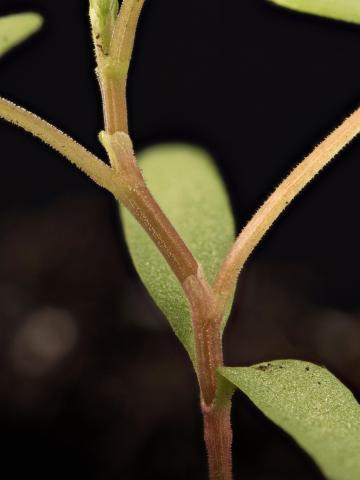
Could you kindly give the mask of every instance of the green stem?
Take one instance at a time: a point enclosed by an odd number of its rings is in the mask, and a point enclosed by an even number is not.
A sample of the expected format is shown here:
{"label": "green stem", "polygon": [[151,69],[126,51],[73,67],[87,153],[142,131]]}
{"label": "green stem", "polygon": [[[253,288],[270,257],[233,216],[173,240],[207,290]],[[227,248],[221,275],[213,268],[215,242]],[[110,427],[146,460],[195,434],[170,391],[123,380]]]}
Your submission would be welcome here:
{"label": "green stem", "polygon": [[123,0],[121,7],[113,27],[109,49],[106,55],[101,51],[97,50],[97,59],[98,63],[97,72],[102,95],[105,125],[105,129],[108,134],[112,134],[118,131],[128,133],[128,121],[126,95],[127,78],[132,54],[137,26],[142,8],[145,0]]}
{"label": "green stem", "polygon": [[306,185],[350,142],[360,133],[360,109],[358,109],[350,116],[321,143],[297,166],[269,197],[243,229],[223,263],[214,283],[214,289],[218,295],[222,304],[226,304],[227,300],[234,290],[239,274],[249,256],[271,226],[289,204]]}
{"label": "green stem", "polygon": [[30,112],[5,99],[0,97],[0,118],[1,118],[20,127],[26,131],[39,138],[44,142],[60,153],[72,163],[85,173],[94,181],[99,185],[114,193],[116,188],[113,173],[110,167],[103,162],[66,134],[47,122]]}
{"label": "green stem", "polygon": [[108,70],[97,68],[97,74],[101,91],[103,107],[104,125],[106,132],[110,134],[114,133],[117,131],[128,133],[128,121],[126,95],[126,85],[127,79],[116,75],[113,70],[109,69]]}

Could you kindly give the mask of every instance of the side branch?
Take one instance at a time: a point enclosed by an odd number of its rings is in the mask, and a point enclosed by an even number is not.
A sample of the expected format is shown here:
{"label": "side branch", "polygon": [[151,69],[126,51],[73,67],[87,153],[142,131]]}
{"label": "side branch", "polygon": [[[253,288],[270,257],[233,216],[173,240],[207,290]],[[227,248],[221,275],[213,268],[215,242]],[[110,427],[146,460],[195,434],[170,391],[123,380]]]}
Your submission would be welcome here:
{"label": "side branch", "polygon": [[110,46],[110,56],[114,64],[122,69],[123,75],[127,77],[128,70],[133,49],[136,31],[141,11],[144,4],[144,0],[123,0],[118,16],[115,23]]}
{"label": "side branch", "polygon": [[85,173],[94,181],[99,185],[113,192],[114,190],[113,174],[110,167],[108,166],[67,135],[52,125],[37,116],[9,101],[0,97],[0,117],[18,126],[37,137],[60,153],[72,163]]}
{"label": "side branch", "polygon": [[221,299],[221,302],[225,302],[235,287],[238,276],[249,256],[271,226],[291,201],[338,153],[360,133],[360,107],[305,158],[288,176],[277,188],[265,202],[244,228],[238,237],[234,245],[224,261],[214,283],[214,289]]}
{"label": "side branch", "polygon": [[199,265],[181,238],[155,201],[146,186],[135,159],[131,141],[127,134],[118,132],[112,136],[103,135],[103,142],[108,151],[112,164],[111,168],[67,135],[52,125],[37,116],[7,100],[0,97],[0,117],[20,127],[39,138],[60,153],[98,184],[109,191],[126,206],[148,232],[164,256],[182,284],[188,277],[193,276],[197,277]]}
{"label": "side branch", "polygon": [[[110,135],[103,131],[99,137],[108,154],[113,170],[117,188],[114,194],[124,205],[143,227],[157,247],[182,285],[188,277],[198,278],[199,265],[187,246],[172,224],[153,197],[147,186],[136,161],[132,143],[130,137],[123,131]],[[202,277],[200,281],[206,281]]]}
{"label": "side branch", "polygon": [[105,129],[108,134],[112,134],[119,130],[128,134],[128,121],[126,95],[127,78],[134,44],[136,30],[144,0],[123,0],[120,10],[111,29],[111,39],[108,52],[99,51],[98,42],[95,35],[95,47],[97,54],[97,72],[102,94],[103,106],[105,125]]}
{"label": "side branch", "polygon": [[149,234],[164,256],[182,285],[189,276],[197,277],[199,266],[192,254],[153,198],[146,186],[135,159],[131,141],[127,134],[118,132],[112,136],[103,135],[102,140],[109,153],[112,167],[107,165],[67,135],[52,125],[37,116],[7,100],[0,97],[0,117],[20,127],[39,138],[61,154],[99,185],[109,191],[129,209]]}

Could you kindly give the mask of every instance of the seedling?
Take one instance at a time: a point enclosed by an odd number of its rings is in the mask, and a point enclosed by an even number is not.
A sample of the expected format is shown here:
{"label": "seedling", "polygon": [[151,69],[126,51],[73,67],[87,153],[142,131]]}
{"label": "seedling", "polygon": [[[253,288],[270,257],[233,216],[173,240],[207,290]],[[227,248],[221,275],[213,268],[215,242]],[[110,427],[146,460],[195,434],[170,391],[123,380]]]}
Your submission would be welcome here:
{"label": "seedling", "polygon": [[[243,229],[234,243],[234,224],[226,192],[216,168],[207,154],[199,149],[184,145],[155,146],[140,154],[137,162],[128,130],[126,99],[126,84],[137,24],[145,0],[123,0],[120,9],[117,0],[90,0],[90,16],[97,66],[96,71],[101,89],[105,129],[98,135],[109,159],[109,165],[96,157],[68,136],[40,118],[4,99],[0,99],[0,116],[37,136],[63,155],[99,185],[109,191],[120,203],[126,239],[136,268],[146,287],[167,318],[191,359],[199,384],[201,409],[204,421],[204,434],[208,455],[210,480],[232,480],[231,444],[232,438],[230,417],[232,392],[238,387],[258,406],[261,411],[292,436],[311,455],[328,478],[338,480],[355,480],[360,478],[360,408],[350,391],[323,367],[295,360],[274,361],[249,367],[226,367],[223,362],[222,335],[230,310],[238,276],[251,253],[274,222],[293,199],[360,131],[360,108],[351,115],[301,162],[275,190]],[[357,0],[335,2],[276,0],[279,4],[347,20],[360,20]]]}

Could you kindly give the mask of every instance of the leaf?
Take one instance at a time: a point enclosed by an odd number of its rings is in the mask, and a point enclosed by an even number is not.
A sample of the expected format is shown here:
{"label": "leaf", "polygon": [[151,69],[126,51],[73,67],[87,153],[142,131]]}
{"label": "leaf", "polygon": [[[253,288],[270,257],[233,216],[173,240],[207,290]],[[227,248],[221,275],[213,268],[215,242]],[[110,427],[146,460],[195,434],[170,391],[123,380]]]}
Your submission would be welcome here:
{"label": "leaf", "polygon": [[344,21],[360,24],[360,0],[268,0],[275,4],[302,12]]}
{"label": "leaf", "polygon": [[101,48],[104,54],[108,54],[111,38],[111,37],[116,20],[119,9],[119,4],[118,0],[90,0],[90,7],[89,12],[95,43],[98,47],[101,43]]}
{"label": "leaf", "polygon": [[244,392],[261,411],[274,422],[293,437],[314,459],[327,477],[333,480],[358,480],[360,476],[360,406],[352,394],[337,378],[324,368],[307,362],[292,360],[281,360],[268,363],[248,367],[226,368],[219,369],[219,373],[230,382]]}
{"label": "leaf", "polygon": [[[195,256],[202,264],[209,280],[212,281],[234,240],[234,223],[228,197],[219,173],[208,154],[199,148],[182,144],[155,145],[141,153],[138,157],[145,179],[155,198],[168,216]],[[125,235],[135,267],[148,291],[167,318],[176,334],[194,362],[194,343],[191,320],[188,305],[180,285],[165,261],[142,228],[125,209],[121,207]]]}
{"label": "leaf", "polygon": [[39,14],[30,12],[28,13],[22,13],[5,16],[0,18],[0,57],[4,55],[9,50],[17,45],[39,30],[43,22],[42,18]]}

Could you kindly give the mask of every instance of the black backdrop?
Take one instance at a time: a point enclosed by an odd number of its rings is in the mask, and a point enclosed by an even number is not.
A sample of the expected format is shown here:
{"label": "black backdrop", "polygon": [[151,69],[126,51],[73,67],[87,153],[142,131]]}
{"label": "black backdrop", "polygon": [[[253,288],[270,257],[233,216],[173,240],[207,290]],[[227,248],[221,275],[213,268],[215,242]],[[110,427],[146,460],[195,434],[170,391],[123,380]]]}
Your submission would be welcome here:
{"label": "black backdrop", "polygon": [[[23,132],[1,122],[0,257],[0,464],[4,478],[22,478],[24,474],[34,474],[39,479],[158,479],[207,478],[195,380],[181,347],[140,285],[127,256],[113,199],[60,157]],[[147,0],[141,21],[129,83],[130,132],[138,149],[156,142],[179,140],[199,144],[212,151],[228,186],[239,229],[283,176],[358,104],[360,95],[360,28],[279,10],[262,0]],[[225,355],[229,364],[237,365],[278,358],[303,358],[327,365],[357,394],[360,389],[360,299],[358,286],[360,229],[358,225],[360,140],[347,148],[331,166],[313,182],[280,219],[253,256],[241,278],[236,304],[225,338]],[[86,1],[0,0],[0,14],[31,9],[43,12],[46,22],[42,32],[1,61],[0,93],[59,126],[100,156],[104,156],[95,136],[103,126],[88,26]],[[235,476],[244,480],[322,479],[311,460],[290,439],[267,420],[239,393],[233,406]]]}

